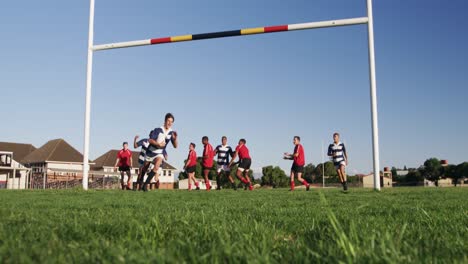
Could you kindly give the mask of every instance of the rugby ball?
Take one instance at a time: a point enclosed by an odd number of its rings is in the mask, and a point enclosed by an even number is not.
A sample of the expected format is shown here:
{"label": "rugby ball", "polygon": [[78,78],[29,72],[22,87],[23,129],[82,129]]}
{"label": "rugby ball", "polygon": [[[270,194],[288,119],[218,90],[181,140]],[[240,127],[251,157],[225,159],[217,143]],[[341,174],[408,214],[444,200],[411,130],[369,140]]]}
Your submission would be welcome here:
{"label": "rugby ball", "polygon": [[160,144],[164,142],[165,142],[166,136],[165,134],[161,133],[160,133],[157,138],[157,143]]}

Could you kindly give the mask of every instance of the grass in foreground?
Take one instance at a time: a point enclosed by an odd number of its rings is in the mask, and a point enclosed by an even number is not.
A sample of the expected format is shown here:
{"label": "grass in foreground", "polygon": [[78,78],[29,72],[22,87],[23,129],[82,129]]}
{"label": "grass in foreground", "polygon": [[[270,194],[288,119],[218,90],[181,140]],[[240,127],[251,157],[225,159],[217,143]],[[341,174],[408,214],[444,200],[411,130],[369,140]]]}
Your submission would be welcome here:
{"label": "grass in foreground", "polygon": [[227,190],[219,192],[156,191],[147,193],[114,191],[0,191],[0,263],[54,262],[109,263],[129,262],[226,263],[266,262],[279,263],[329,262],[390,263],[414,262],[425,263],[468,263],[468,188],[396,188],[384,190],[380,193],[363,189],[351,189],[349,193],[343,193],[337,189],[288,192],[284,190],[259,190],[252,192]]}

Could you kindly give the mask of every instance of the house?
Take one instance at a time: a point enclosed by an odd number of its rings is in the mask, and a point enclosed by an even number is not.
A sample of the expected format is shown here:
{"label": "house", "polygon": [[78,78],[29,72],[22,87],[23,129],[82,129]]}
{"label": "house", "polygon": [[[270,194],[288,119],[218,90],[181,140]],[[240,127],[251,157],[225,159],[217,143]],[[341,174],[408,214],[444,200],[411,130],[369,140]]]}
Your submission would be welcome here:
{"label": "house", "polygon": [[[117,157],[119,150],[109,150],[109,151],[97,158],[93,163],[92,169],[94,172],[99,171],[104,172],[104,177],[110,177],[115,176],[119,177],[119,173],[114,171],[114,167]],[[160,189],[173,189],[175,180],[174,179],[175,173],[177,169],[168,163],[166,161],[161,167],[159,173]],[[140,152],[132,151],[132,159],[133,167],[131,171],[132,178],[132,182],[136,182],[139,171],[139,166],[138,159]],[[124,181],[127,182],[127,176],[125,176]]]}
{"label": "house", "polygon": [[33,145],[29,144],[16,143],[6,142],[0,142],[0,188],[15,189],[25,189],[28,187],[28,183],[30,174],[30,169],[24,166],[23,162],[24,157],[37,149]]}
{"label": "house", "polygon": [[69,144],[63,139],[55,139],[49,141],[41,147],[33,151],[23,158],[23,164],[31,169],[32,171],[29,187],[33,189],[40,188],[61,188],[67,186],[68,184],[77,185],[81,184],[83,167],[83,155]]}
{"label": "house", "polygon": [[[389,171],[383,171],[385,172],[380,172],[380,186],[381,188],[385,188],[392,187],[392,173]],[[374,186],[374,175],[372,172],[371,174],[365,175],[362,178],[363,187],[366,188],[373,188]]]}
{"label": "house", "polygon": [[[178,180],[178,188],[184,190],[188,190],[188,179]],[[199,184],[200,189],[202,190],[206,190],[206,185],[204,179],[196,179],[196,180]],[[210,184],[213,190],[217,188],[217,184],[216,181],[210,180]],[[193,184],[192,187],[193,191],[195,188],[195,187]]]}

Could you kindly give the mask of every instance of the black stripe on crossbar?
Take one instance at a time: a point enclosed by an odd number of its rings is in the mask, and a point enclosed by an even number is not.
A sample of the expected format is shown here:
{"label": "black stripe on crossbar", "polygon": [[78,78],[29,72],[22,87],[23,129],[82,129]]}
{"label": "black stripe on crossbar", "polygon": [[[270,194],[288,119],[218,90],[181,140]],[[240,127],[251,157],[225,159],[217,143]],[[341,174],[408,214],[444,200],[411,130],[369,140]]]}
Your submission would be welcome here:
{"label": "black stripe on crossbar", "polygon": [[241,30],[233,30],[231,31],[226,31],[209,33],[205,33],[192,35],[192,40],[210,39],[214,38],[218,38],[236,36],[240,36],[241,34]]}

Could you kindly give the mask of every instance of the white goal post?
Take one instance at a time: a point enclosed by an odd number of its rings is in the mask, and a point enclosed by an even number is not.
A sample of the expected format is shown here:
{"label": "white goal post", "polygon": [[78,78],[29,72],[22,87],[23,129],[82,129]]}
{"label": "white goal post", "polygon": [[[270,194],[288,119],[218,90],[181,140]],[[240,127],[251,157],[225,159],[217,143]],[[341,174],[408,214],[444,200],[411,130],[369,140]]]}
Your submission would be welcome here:
{"label": "white goal post", "polygon": [[228,37],[243,36],[255,34],[260,34],[319,28],[366,24],[368,28],[368,49],[369,69],[370,89],[371,111],[372,135],[374,186],[375,191],[380,189],[379,138],[377,104],[375,62],[373,16],[372,0],[367,0],[367,17],[345,19],[284,25],[262,27],[198,34],[156,38],[142,40],[123,42],[95,45],[93,41],[94,35],[94,14],[95,0],[90,0],[89,34],[88,43],[87,66],[85,112],[84,141],[83,160],[83,189],[88,190],[89,156],[90,128],[91,100],[92,69],[93,61],[93,52],[110,49],[134,47],[146,45],[153,45],[178,42],[199,40]]}

